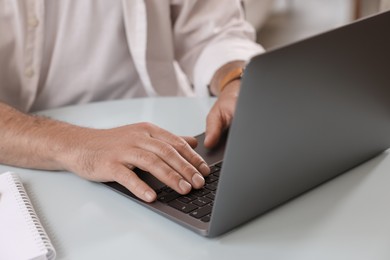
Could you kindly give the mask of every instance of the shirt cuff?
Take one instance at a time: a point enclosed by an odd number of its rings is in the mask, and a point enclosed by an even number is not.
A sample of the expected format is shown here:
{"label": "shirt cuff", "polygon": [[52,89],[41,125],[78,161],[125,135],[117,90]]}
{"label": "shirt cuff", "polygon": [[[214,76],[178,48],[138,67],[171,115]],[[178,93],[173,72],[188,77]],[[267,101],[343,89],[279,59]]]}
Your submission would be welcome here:
{"label": "shirt cuff", "polygon": [[254,42],[242,41],[237,41],[232,44],[232,41],[225,40],[214,44],[208,47],[202,52],[194,69],[194,89],[197,96],[209,96],[209,91],[207,86],[210,84],[212,78],[217,70],[221,67],[227,63],[238,60],[249,61],[253,57],[266,51],[258,44]]}

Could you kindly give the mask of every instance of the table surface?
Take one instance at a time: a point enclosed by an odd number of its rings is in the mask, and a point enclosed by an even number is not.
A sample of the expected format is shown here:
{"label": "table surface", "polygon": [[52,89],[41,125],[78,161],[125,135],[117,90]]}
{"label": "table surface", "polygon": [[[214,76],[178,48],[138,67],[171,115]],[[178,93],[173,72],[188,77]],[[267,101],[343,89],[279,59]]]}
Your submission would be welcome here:
{"label": "table surface", "polygon": [[[57,259],[235,259],[242,257],[261,259],[365,259],[390,259],[390,158],[388,151],[329,182],[254,220],[220,237],[212,239],[202,237],[159,215],[98,183],[88,181],[66,172],[55,172],[23,169],[0,165],[0,172],[13,171],[19,174],[38,214],[57,251]],[[206,114],[215,100],[210,98],[146,98],[105,102],[61,108],[42,112],[43,115],[79,125],[98,128],[108,128],[143,121],[152,122],[179,135],[195,135],[204,131]]]}

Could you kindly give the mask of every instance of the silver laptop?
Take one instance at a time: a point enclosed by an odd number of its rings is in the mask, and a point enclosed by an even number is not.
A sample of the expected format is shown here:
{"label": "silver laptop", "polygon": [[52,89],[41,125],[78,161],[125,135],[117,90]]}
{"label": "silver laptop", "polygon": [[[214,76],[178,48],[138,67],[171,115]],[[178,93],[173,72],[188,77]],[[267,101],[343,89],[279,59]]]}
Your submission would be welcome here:
{"label": "silver laptop", "polygon": [[150,205],[135,198],[127,189],[116,183],[105,183],[110,187],[139,203],[204,236],[215,237],[233,229],[372,158],[390,147],[390,12],[386,12],[290,45],[273,50],[253,58],[246,68],[233,122],[226,138],[226,143],[222,143],[215,150],[209,151],[204,148],[200,139],[198,151],[212,167],[212,175],[207,178],[205,188],[196,190],[185,196],[181,196],[155,179],[147,173],[139,171],[138,175],[158,191],[158,200]]}

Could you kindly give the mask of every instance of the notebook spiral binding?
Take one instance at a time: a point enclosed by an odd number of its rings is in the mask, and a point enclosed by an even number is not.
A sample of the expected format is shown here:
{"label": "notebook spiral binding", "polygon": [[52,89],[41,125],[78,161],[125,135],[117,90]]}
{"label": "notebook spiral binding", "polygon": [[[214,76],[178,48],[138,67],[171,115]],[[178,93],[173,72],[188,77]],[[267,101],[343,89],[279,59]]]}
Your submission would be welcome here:
{"label": "notebook spiral binding", "polygon": [[46,254],[47,259],[55,259],[56,253],[52,244],[39,219],[33,207],[29,197],[18,175],[14,173],[11,173],[11,179],[8,180],[13,181],[15,185],[13,191],[15,198],[17,198],[18,205],[22,212],[25,218],[28,223],[29,228],[32,234],[34,234],[34,239],[39,247],[43,250],[47,250],[47,256]]}

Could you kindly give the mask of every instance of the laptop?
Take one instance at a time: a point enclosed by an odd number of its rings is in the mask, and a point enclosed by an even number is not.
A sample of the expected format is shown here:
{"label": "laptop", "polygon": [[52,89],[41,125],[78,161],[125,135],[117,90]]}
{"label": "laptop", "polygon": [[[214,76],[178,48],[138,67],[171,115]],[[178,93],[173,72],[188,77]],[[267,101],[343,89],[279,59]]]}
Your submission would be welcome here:
{"label": "laptop", "polygon": [[197,150],[210,166],[213,173],[207,178],[205,187],[182,197],[147,173],[138,170],[137,174],[157,191],[159,200],[150,204],[138,200],[127,189],[115,182],[105,183],[111,188],[141,204],[202,235],[209,237],[219,236],[259,216],[324,183],[374,157],[390,147],[390,12],[385,12],[290,45],[273,50],[255,57],[250,61],[245,71],[233,121],[224,141],[216,149],[208,150],[201,146],[203,135],[198,136],[199,144]]}

